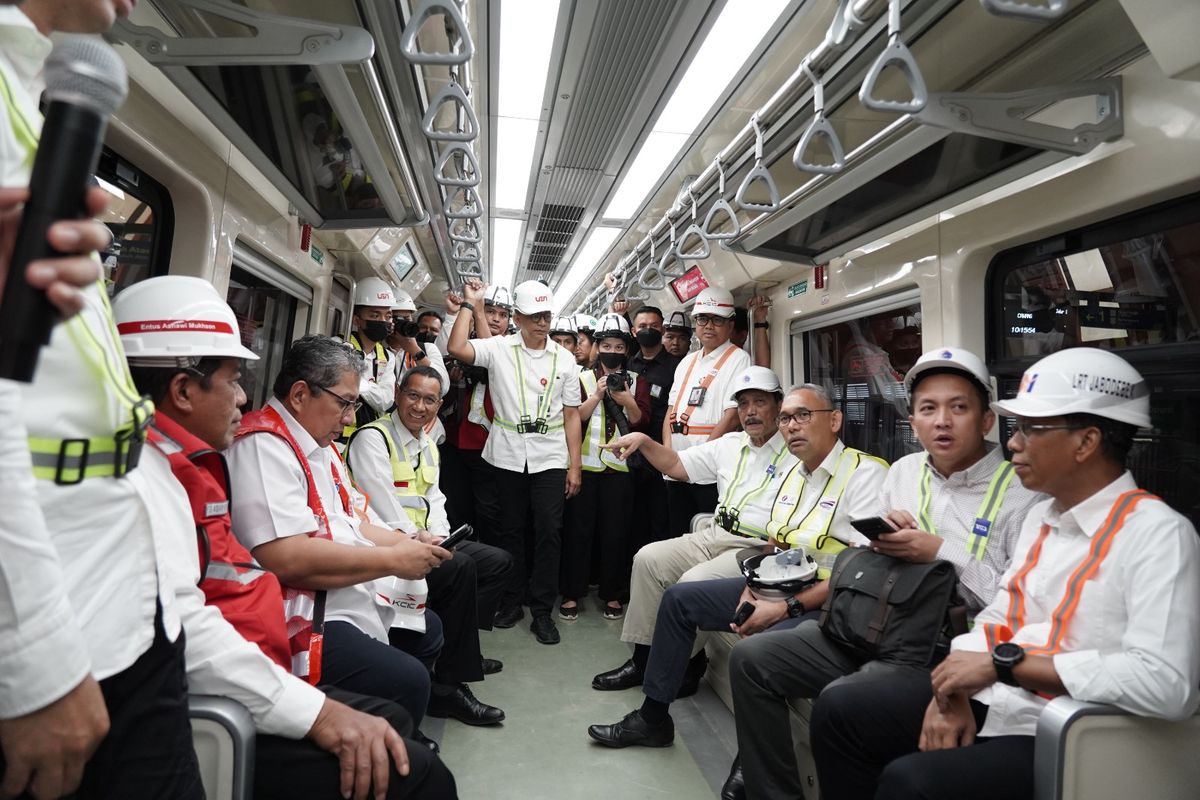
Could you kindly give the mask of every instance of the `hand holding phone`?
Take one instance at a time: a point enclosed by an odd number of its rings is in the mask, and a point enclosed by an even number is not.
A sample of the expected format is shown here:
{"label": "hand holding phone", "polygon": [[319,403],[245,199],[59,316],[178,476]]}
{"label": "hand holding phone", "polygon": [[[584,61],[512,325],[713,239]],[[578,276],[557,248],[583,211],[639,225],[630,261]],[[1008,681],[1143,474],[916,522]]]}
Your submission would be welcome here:
{"label": "hand holding phone", "polygon": [[745,600],[737,610],[733,618],[734,624],[739,627],[747,621],[756,609],[755,604]]}
{"label": "hand holding phone", "polygon": [[850,524],[857,531],[873,541],[875,540],[882,534],[895,532],[896,528],[889,522],[885,519],[881,517],[871,517],[858,520],[852,520]]}
{"label": "hand holding phone", "polygon": [[437,545],[448,550],[452,549],[462,542],[473,535],[473,528],[468,524],[464,524],[450,534]]}

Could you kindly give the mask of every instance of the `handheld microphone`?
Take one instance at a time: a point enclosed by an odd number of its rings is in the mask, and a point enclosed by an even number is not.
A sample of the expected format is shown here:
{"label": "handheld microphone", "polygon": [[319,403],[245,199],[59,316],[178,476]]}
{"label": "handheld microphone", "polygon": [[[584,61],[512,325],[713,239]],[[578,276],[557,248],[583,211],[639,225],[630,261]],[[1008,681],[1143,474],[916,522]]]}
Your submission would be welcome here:
{"label": "handheld microphone", "polygon": [[115,51],[98,37],[66,36],[57,39],[45,67],[47,109],[30,179],[30,198],[24,207],[0,304],[0,378],[32,382],[42,346],[48,343],[59,314],[42,291],[29,285],[25,277],[26,267],[33,261],[63,256],[47,243],[48,227],[59,220],[84,218],[86,191],[97,167],[107,120],[125,99],[127,88],[125,65]]}

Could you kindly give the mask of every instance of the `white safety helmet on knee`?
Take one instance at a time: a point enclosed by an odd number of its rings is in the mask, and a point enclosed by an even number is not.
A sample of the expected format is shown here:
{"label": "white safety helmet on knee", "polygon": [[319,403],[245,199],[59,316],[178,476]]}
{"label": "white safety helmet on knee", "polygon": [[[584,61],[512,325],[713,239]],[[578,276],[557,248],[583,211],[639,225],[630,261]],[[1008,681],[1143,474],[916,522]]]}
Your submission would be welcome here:
{"label": "white safety helmet on knee", "polygon": [[797,594],[817,582],[819,567],[816,561],[799,547],[779,553],[763,553],[760,548],[748,548],[737,553],[737,560],[748,585],[757,596],[764,599],[784,600]]}
{"label": "white safety helmet on knee", "polygon": [[192,363],[206,357],[258,360],[258,356],[242,344],[240,326],[233,311],[211,283],[200,278],[183,276],[161,276],[138,282],[118,294],[113,303],[113,314],[126,355],[131,364],[142,366],[163,366]]}
{"label": "white safety helmet on knee", "polygon": [[354,294],[354,306],[381,307],[390,311],[396,300],[395,295],[391,287],[381,279],[376,277],[367,277],[357,283]]}
{"label": "white safety helmet on knee", "polygon": [[1001,415],[1034,418],[1054,417],[1081,413],[1090,414],[1143,428],[1151,426],[1149,388],[1143,376],[1124,359],[1112,352],[1091,347],[1076,347],[1062,350],[1039,360],[1024,372],[1015,397],[993,403],[992,408]]}

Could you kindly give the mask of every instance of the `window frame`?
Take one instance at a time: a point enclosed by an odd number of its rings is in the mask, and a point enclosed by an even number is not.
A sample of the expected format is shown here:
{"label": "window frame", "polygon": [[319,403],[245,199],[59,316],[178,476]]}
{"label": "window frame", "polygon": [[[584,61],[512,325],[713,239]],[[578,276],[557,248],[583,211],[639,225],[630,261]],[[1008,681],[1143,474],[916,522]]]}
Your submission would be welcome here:
{"label": "window frame", "polygon": [[[169,274],[175,223],[173,203],[170,193],[164,185],[111,147],[104,144],[95,175],[150,206],[153,218],[153,244],[150,255],[150,270],[147,278]],[[118,173],[117,166],[122,166],[132,171],[137,176],[137,183],[133,183]],[[110,163],[114,169],[107,169]]]}

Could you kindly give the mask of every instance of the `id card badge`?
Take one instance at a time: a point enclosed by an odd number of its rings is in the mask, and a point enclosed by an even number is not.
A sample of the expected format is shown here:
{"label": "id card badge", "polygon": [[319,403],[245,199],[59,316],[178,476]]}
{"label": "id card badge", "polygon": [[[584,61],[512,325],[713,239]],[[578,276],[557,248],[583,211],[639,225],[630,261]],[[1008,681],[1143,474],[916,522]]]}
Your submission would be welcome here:
{"label": "id card badge", "polygon": [[688,405],[698,407],[702,405],[707,391],[707,387],[699,386],[691,388],[688,399]]}
{"label": "id card badge", "polygon": [[662,396],[662,386],[655,384],[651,384],[650,389],[650,396],[654,399],[660,399]]}

